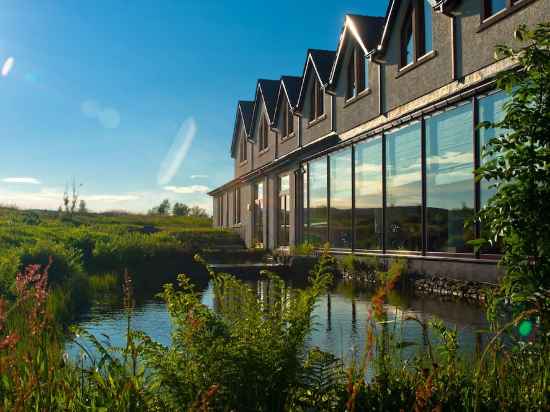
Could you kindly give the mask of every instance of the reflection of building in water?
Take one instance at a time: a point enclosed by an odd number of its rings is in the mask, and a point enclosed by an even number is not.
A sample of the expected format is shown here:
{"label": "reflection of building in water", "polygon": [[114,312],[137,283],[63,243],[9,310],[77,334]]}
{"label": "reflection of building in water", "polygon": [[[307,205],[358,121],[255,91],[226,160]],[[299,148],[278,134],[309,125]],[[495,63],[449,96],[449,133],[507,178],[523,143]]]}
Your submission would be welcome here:
{"label": "reflection of building in water", "polygon": [[550,20],[550,3],[546,1],[499,1],[497,7],[485,7],[482,1],[392,1],[386,17],[347,15],[335,51],[308,50],[301,77],[284,76],[279,80],[258,80],[252,100],[238,102],[230,153],[234,161],[234,179],[213,191],[215,225],[237,231],[249,247],[284,248],[307,241],[319,246],[329,242],[334,252],[345,253],[406,256],[413,270],[481,281],[495,281],[497,277],[496,247],[476,253],[467,242],[481,234],[483,227],[465,225],[494,192],[487,181],[474,181],[473,170],[481,164],[481,149],[498,131],[478,129],[479,123],[501,120],[507,95],[495,91],[495,77],[501,72],[510,68],[512,63],[506,60],[494,62],[495,45],[510,43],[519,24],[533,25]]}

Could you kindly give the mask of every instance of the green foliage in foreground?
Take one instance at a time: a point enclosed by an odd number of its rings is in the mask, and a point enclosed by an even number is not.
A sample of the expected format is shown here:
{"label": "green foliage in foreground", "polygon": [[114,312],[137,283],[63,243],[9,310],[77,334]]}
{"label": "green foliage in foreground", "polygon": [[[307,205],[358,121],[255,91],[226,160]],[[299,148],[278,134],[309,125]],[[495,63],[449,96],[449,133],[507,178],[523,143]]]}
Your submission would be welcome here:
{"label": "green foliage in foreground", "polygon": [[[77,343],[85,340],[93,345],[99,355],[95,357],[82,346],[83,355],[80,362],[72,363],[64,359],[59,337],[47,309],[44,278],[35,266],[19,277],[16,306],[6,313],[4,304],[0,302],[0,408],[4,410],[137,411],[394,411],[548,411],[550,395],[550,360],[547,355],[549,347],[542,342],[515,338],[509,330],[503,330],[494,338],[483,353],[478,353],[473,359],[460,357],[456,331],[447,329],[439,320],[426,323],[414,318],[391,321],[383,309],[386,297],[403,270],[401,263],[395,264],[381,279],[385,280],[373,303],[373,315],[368,322],[368,337],[363,357],[348,366],[332,355],[315,348],[307,349],[306,339],[313,326],[312,311],[316,301],[329,285],[336,261],[324,255],[310,279],[310,286],[304,290],[291,289],[275,276],[268,274],[269,290],[261,296],[233,277],[225,274],[212,274],[215,292],[215,308],[209,308],[201,304],[188,279],[181,275],[178,288],[167,284],[163,295],[168,305],[173,323],[173,346],[163,347],[132,327],[132,279],[125,277],[125,305],[128,317],[128,339],[124,347],[110,347],[82,330],[75,329]],[[415,343],[399,339],[396,322],[421,322],[428,347],[417,346],[417,353],[410,356]],[[438,337],[438,344],[433,347],[429,335]]]}

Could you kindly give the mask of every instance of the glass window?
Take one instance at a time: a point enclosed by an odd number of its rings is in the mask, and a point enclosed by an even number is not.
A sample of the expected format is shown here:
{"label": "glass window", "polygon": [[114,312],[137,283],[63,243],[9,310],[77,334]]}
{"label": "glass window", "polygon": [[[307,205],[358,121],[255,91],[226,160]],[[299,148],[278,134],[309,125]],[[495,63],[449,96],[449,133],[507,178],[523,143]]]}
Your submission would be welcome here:
{"label": "glass window", "polygon": [[352,248],[352,148],[348,148],[329,155],[330,163],[330,242],[332,247],[339,248]]}
{"label": "glass window", "polygon": [[289,175],[279,176],[279,227],[278,246],[289,246],[290,221],[290,179]]}
{"label": "glass window", "polygon": [[309,233],[309,202],[308,179],[308,164],[304,164],[303,169],[304,171],[302,175],[303,191],[303,213],[302,217],[303,221],[303,242],[310,242]]}
{"label": "glass window", "polygon": [[427,53],[433,50],[433,43],[432,20],[432,14],[433,10],[429,0],[423,0],[423,4],[424,10],[423,8],[424,28],[424,34],[423,38],[424,42],[423,52]]}
{"label": "glass window", "polygon": [[382,198],[382,140],[379,136],[371,140],[357,144],[355,148],[355,248],[359,249],[382,250],[383,223],[382,218],[383,199]]}
{"label": "glass window", "polygon": [[407,65],[412,63],[414,59],[414,47],[413,34],[412,15],[410,12],[403,26],[402,41],[401,45],[402,49],[401,66],[403,67]]}
{"label": "glass window", "polygon": [[327,196],[328,192],[327,181],[327,158],[324,157],[309,163],[309,241],[316,245],[322,245],[328,241],[328,213]]}
{"label": "glass window", "polygon": [[264,220],[264,187],[263,183],[259,183],[255,185],[254,208],[254,238],[256,247],[264,247],[263,218]]}
{"label": "glass window", "polygon": [[464,228],[466,221],[473,217],[475,200],[474,189],[473,139],[472,132],[473,119],[471,104],[466,104],[457,108],[438,114],[426,119],[426,171],[427,207],[426,211],[427,225],[427,247],[429,251],[457,253],[471,252],[472,248],[466,242],[474,238],[473,227]]}
{"label": "glass window", "polygon": [[[502,121],[504,117],[504,104],[508,101],[509,96],[503,92],[499,92],[479,99],[479,121],[493,123]],[[486,128],[482,128],[479,130],[481,151],[490,140],[504,132],[502,129]],[[495,193],[495,189],[491,187],[496,182],[491,182],[484,180],[480,181],[481,195],[481,206],[483,207],[487,202]],[[481,163],[483,164],[484,157],[481,155]]]}
{"label": "glass window", "polygon": [[506,8],[506,4],[507,0],[484,0],[485,2],[485,16],[486,18],[491,16]]}
{"label": "glass window", "polygon": [[422,203],[421,188],[421,126],[418,122],[387,135],[386,166],[387,204],[387,222],[386,229],[387,249],[396,250],[421,251],[421,207]]}

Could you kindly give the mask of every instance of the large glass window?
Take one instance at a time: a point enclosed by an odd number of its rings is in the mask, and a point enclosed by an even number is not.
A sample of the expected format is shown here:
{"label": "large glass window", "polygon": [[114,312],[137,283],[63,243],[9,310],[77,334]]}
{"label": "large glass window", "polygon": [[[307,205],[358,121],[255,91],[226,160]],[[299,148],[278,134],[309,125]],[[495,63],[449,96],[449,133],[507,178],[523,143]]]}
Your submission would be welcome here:
{"label": "large glass window", "polygon": [[256,247],[264,247],[264,236],[263,223],[265,206],[264,201],[264,183],[258,183],[255,185],[254,204],[254,238]]}
{"label": "large glass window", "polygon": [[359,249],[382,250],[383,227],[382,214],[383,203],[382,182],[382,140],[379,136],[371,140],[357,144],[355,148],[355,248]]}
{"label": "large glass window", "polygon": [[473,125],[471,104],[466,104],[457,108],[438,114],[426,119],[426,173],[427,207],[426,211],[427,225],[427,249],[431,251],[456,253],[471,252],[472,248],[466,242],[472,240],[474,235],[472,227],[465,228],[465,222],[473,217],[475,200],[474,189],[473,136],[472,129]]}
{"label": "large glass window", "polygon": [[[501,121],[504,117],[504,104],[508,101],[509,97],[504,92],[499,92],[479,99],[479,121],[494,123]],[[504,132],[502,129],[486,128],[481,128],[479,131],[481,151],[488,144],[490,140]],[[483,180],[480,182],[481,196],[481,206],[483,207],[487,202],[495,193],[495,189],[491,187],[496,183],[484,180]],[[481,163],[483,164],[484,158],[481,156]]]}
{"label": "large glass window", "polygon": [[310,242],[309,233],[309,198],[308,179],[309,181],[308,174],[308,164],[304,164],[303,167],[302,181],[303,189],[303,212],[302,217],[303,227],[303,231],[302,242]]}
{"label": "large glass window", "polygon": [[387,201],[387,218],[386,231],[387,249],[394,250],[420,251],[422,246],[421,231],[421,208],[422,204],[421,165],[421,126],[418,122],[387,135],[386,167]]}
{"label": "large glass window", "polygon": [[329,156],[330,162],[330,241],[332,247],[339,248],[352,248],[352,153],[351,148],[346,148]]}
{"label": "large glass window", "polygon": [[322,245],[328,241],[328,213],[327,196],[328,192],[327,181],[327,158],[323,157],[309,163],[309,241],[316,245]]}
{"label": "large glass window", "polygon": [[278,246],[289,246],[290,221],[290,180],[289,175],[284,175],[279,177],[279,225]]}

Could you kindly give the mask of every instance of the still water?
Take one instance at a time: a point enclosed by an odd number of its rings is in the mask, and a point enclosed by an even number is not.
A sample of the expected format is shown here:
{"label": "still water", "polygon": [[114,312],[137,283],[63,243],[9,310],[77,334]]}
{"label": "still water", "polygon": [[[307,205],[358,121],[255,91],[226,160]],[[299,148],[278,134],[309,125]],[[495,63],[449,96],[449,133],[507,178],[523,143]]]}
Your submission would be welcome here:
{"label": "still water", "polygon": [[[319,300],[314,312],[314,329],[307,344],[331,352],[341,358],[350,361],[353,355],[361,352],[365,345],[368,325],[372,306],[371,299],[374,291],[348,281],[339,280],[330,291]],[[444,300],[435,297],[417,296],[410,293],[392,292],[384,308],[389,318],[399,320],[390,326],[406,341],[422,343],[422,329],[418,322],[400,320],[413,315],[424,322],[434,318],[441,319],[446,325],[457,329],[461,351],[472,352],[482,343],[479,332],[487,327],[483,308],[463,302]],[[101,300],[94,303],[88,312],[80,318],[78,324],[96,337],[100,341],[113,346],[124,346],[126,339],[127,317],[122,305],[122,300],[120,296],[105,295]],[[159,284],[155,291],[150,284],[146,289],[151,292],[136,291],[136,304],[131,322],[133,329],[142,331],[161,344],[169,345],[171,341],[171,322],[165,304],[154,296],[162,289]],[[202,302],[213,308],[214,294],[213,287],[203,275],[192,279],[202,295]],[[266,290],[267,282],[266,278],[247,278],[246,283],[260,294]],[[75,343],[68,343],[67,350],[73,359],[77,359],[82,351]],[[287,280],[288,286],[296,288],[305,287],[304,283]],[[84,342],[80,340],[93,355],[93,349]]]}

